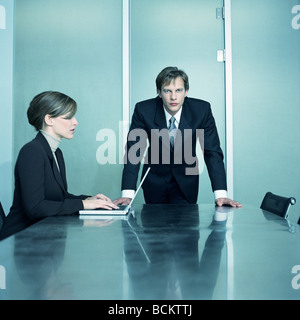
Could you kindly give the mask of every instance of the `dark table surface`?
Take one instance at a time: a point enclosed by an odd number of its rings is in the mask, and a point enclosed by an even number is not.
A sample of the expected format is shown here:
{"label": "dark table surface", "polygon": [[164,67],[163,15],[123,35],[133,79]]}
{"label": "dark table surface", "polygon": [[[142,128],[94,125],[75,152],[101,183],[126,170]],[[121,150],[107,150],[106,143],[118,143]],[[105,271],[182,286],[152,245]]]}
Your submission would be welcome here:
{"label": "dark table surface", "polygon": [[46,218],[14,236],[0,242],[0,299],[89,299],[116,300],[213,299],[300,299],[300,231],[299,226],[258,208],[245,205],[241,209],[217,208],[213,205],[136,205],[131,213],[126,217],[103,217],[88,219],[83,219],[77,215]]}

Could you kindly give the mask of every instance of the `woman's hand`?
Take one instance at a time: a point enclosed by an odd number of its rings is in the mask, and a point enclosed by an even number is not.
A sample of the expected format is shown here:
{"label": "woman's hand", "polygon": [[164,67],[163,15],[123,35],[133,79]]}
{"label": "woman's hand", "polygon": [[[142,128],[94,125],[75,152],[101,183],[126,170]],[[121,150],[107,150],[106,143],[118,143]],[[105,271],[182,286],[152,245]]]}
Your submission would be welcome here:
{"label": "woman's hand", "polygon": [[99,199],[111,202],[111,199],[108,197],[102,194],[96,194],[96,195],[92,197],[88,197],[88,198],[84,200],[94,200]]}
{"label": "woman's hand", "polygon": [[88,198],[84,200],[83,199],[83,203],[84,209],[96,209],[101,208],[109,210],[116,209],[118,209],[118,205],[117,207],[114,203],[112,203],[111,199],[106,196],[102,194],[98,194],[96,195]]}

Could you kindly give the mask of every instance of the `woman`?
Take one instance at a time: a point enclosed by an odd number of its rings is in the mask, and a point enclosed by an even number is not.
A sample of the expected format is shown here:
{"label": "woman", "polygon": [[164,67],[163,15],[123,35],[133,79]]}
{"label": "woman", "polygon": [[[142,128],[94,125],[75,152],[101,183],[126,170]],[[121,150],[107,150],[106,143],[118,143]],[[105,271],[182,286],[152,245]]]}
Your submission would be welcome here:
{"label": "woman", "polygon": [[38,132],[37,136],[20,150],[15,167],[15,187],[13,204],[0,232],[0,240],[27,227],[40,219],[50,216],[65,215],[77,213],[80,209],[94,209],[99,208],[112,209],[117,207],[109,198],[101,194],[90,197],[85,195],[75,196],[67,191],[66,173],[64,159],[61,151],[58,147],[60,142],[63,138],[68,139],[72,139],[78,123],[74,116],[77,110],[77,104],[73,99],[64,94],[58,92],[48,91],[35,96],[31,102],[27,112],[28,121]]}

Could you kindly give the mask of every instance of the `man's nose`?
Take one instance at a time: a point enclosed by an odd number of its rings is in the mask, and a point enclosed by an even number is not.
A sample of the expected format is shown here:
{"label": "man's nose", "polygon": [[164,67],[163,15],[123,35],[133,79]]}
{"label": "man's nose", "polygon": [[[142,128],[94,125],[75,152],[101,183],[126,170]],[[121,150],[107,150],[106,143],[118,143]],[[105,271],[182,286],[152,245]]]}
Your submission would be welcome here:
{"label": "man's nose", "polygon": [[172,92],[171,95],[171,100],[176,100],[177,99],[177,95],[176,92]]}

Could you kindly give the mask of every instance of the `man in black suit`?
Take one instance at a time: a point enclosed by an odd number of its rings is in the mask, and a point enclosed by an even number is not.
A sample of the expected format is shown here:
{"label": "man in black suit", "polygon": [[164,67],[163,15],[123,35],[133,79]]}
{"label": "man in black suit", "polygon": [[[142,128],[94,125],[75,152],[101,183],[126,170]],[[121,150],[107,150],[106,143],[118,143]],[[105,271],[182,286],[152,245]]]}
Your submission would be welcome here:
{"label": "man in black suit", "polygon": [[113,201],[117,204],[127,204],[133,196],[137,183],[139,168],[148,140],[149,144],[144,161],[143,176],[149,166],[151,169],[143,184],[144,195],[146,203],[197,203],[199,178],[198,163],[196,155],[196,141],[200,141],[211,183],[215,196],[217,206],[228,205],[235,207],[241,207],[239,203],[228,198],[227,193],[226,177],[222,152],[216,127],[209,103],[202,100],[187,97],[189,86],[188,77],[185,72],[175,67],[167,67],[160,72],[156,79],[158,97],[137,103],[135,108],[127,141],[124,169],[122,179],[122,197]]}

